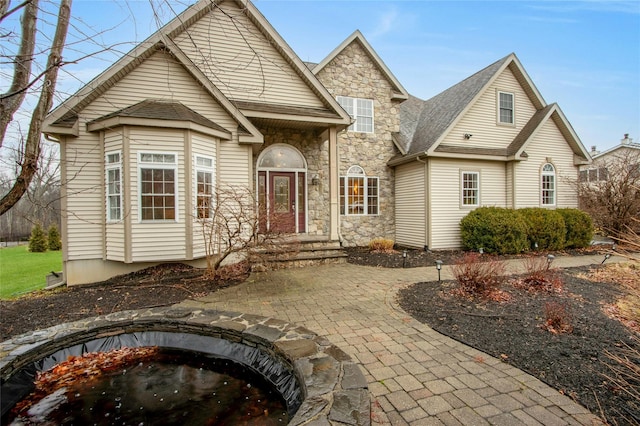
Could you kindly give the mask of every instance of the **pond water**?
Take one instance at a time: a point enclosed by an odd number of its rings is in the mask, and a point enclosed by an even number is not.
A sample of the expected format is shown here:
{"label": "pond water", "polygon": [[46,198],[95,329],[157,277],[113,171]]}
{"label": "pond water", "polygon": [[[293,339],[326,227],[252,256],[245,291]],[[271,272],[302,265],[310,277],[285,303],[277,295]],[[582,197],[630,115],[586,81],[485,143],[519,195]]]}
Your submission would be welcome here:
{"label": "pond water", "polygon": [[194,352],[172,349],[161,349],[158,356],[94,378],[75,381],[70,385],[51,394],[30,408],[28,414],[16,419],[7,419],[15,424],[49,424],[71,425],[102,424],[150,425],[163,424],[198,425],[282,425],[288,423],[289,417],[285,400],[274,386],[257,373],[239,363]]}

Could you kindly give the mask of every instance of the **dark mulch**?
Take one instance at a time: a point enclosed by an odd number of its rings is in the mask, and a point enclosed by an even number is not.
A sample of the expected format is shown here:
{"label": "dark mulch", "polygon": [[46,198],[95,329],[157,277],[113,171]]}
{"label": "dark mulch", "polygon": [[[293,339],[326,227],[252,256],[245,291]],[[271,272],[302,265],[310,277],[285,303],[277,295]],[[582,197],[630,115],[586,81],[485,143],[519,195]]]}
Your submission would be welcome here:
{"label": "dark mulch", "polygon": [[7,340],[12,336],[62,323],[119,311],[141,309],[174,304],[190,298],[199,297],[244,280],[248,275],[248,270],[237,271],[239,275],[213,281],[205,278],[202,269],[197,269],[181,264],[165,264],[116,277],[100,283],[70,287],[64,287],[51,291],[39,291],[15,300],[0,300],[0,341]]}
{"label": "dark mulch", "polygon": [[[603,374],[612,374],[606,364],[613,364],[604,351],[620,354],[622,341],[640,352],[640,341],[631,337],[635,334],[617,320],[607,317],[603,312],[603,304],[612,303],[622,294],[620,288],[611,284],[594,282],[576,277],[577,272],[585,272],[589,268],[575,268],[559,272],[564,282],[564,291],[557,293],[534,293],[513,285],[515,279],[499,288],[513,297],[510,301],[502,302],[461,296],[451,292],[457,285],[452,281],[417,283],[399,292],[399,305],[415,318],[442,333],[507,362],[539,378],[579,402],[595,414],[602,415],[612,424],[637,424],[640,420],[640,407],[625,393],[612,384]],[[566,308],[568,322],[573,326],[573,332],[565,334],[555,334],[543,328],[546,318],[544,305],[555,301]]]}

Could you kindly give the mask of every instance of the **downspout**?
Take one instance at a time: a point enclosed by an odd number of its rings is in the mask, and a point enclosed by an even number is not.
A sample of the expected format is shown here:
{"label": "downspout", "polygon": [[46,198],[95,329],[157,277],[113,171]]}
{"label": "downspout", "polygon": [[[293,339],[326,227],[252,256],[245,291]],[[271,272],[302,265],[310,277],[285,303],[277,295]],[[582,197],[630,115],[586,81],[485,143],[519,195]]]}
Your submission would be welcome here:
{"label": "downspout", "polygon": [[[430,191],[428,189],[428,178],[427,180],[426,175],[428,172],[428,165],[427,161],[421,160],[419,154],[416,158],[416,161],[425,165],[425,178],[426,182],[425,183],[425,201],[426,205],[425,208],[426,212],[425,213],[425,222],[424,224],[426,229],[425,232],[425,238],[424,251],[429,251],[429,243],[428,245],[430,228],[428,221],[428,214],[430,214],[430,199],[429,195]],[[427,152],[423,152],[424,156],[427,157]]]}

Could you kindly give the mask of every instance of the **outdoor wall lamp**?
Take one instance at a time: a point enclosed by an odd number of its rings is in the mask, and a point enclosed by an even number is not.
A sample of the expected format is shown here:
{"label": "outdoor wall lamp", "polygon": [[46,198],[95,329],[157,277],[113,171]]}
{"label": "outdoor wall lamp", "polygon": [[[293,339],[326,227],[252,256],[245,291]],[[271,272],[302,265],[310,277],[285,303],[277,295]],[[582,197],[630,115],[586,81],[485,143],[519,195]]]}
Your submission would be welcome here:
{"label": "outdoor wall lamp", "polygon": [[407,250],[403,250],[402,257],[403,255],[403,268],[407,267],[406,266],[407,252]]}
{"label": "outdoor wall lamp", "polygon": [[436,267],[438,272],[438,281],[441,281],[441,272],[443,261],[441,260],[436,260],[435,263],[436,263]]}
{"label": "outdoor wall lamp", "polygon": [[320,182],[319,176],[317,174],[312,177],[311,184],[314,186],[318,186]]}
{"label": "outdoor wall lamp", "polygon": [[473,135],[469,133],[464,133],[463,135],[464,139],[469,140]]}

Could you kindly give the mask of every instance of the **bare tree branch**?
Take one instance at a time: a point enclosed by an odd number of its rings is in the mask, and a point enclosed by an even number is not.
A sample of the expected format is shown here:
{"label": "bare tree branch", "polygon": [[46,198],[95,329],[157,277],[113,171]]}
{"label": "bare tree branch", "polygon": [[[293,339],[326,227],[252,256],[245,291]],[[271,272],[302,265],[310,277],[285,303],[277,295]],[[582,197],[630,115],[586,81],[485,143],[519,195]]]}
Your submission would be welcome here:
{"label": "bare tree branch", "polygon": [[22,196],[26,191],[37,169],[37,164],[41,148],[40,141],[43,120],[52,106],[54,93],[56,85],[59,67],[62,62],[62,53],[65,43],[69,25],[71,9],[71,0],[61,0],[56,30],[47,62],[47,72],[44,79],[39,100],[33,112],[27,137],[23,162],[21,171],[12,188],[0,201],[0,216],[9,210]]}

